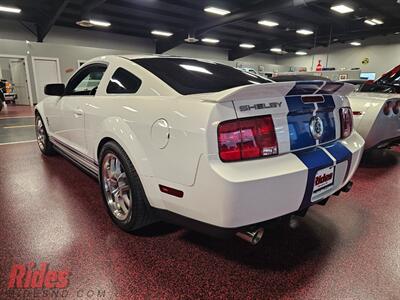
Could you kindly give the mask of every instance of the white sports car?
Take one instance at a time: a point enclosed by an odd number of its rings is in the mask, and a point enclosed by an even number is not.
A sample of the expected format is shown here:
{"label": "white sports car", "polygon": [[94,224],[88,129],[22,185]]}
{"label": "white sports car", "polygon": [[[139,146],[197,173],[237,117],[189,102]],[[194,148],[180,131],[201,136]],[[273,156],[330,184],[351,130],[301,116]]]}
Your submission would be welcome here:
{"label": "white sports car", "polygon": [[354,127],[365,140],[365,149],[382,148],[387,148],[391,146],[400,144],[400,65],[373,82],[367,82],[361,87],[360,92],[353,93],[349,97],[354,116]]}
{"label": "white sports car", "polygon": [[108,56],[91,60],[78,70],[66,86],[59,84],[47,85],[45,91],[48,97],[36,106],[36,124],[37,138],[40,149],[46,155],[58,151],[86,170],[98,177],[106,205],[113,221],[124,230],[132,231],[157,220],[163,219],[215,235],[236,234],[254,244],[262,238],[264,222],[283,216],[304,212],[313,204],[325,204],[330,195],[350,190],[352,176],[358,166],[363,150],[364,140],[352,129],[352,113],[346,95],[354,89],[350,84],[322,82],[300,83],[269,83],[263,79],[221,64],[188,58],[153,56]]}

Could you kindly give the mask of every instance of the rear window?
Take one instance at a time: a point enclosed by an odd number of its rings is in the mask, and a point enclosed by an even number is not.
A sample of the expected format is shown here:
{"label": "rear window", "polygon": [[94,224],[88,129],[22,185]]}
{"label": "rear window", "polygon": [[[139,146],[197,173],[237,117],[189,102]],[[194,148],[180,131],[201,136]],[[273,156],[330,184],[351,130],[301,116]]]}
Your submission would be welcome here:
{"label": "rear window", "polygon": [[136,59],[132,61],[136,63],[149,71],[165,82],[179,93],[185,95],[192,94],[216,92],[240,86],[263,83],[270,83],[270,81],[261,78],[255,75],[250,74],[222,64],[201,61],[193,59],[171,58],[149,58],[147,59]]}

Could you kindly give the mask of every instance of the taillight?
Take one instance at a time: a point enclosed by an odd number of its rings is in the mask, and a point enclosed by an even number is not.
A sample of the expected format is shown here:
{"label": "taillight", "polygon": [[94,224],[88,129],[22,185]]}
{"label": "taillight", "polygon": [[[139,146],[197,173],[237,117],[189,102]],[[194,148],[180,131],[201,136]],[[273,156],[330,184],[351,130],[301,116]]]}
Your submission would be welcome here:
{"label": "taillight", "polygon": [[385,115],[389,115],[392,107],[392,103],[393,102],[389,101],[385,103],[383,107],[383,112]]}
{"label": "taillight", "polygon": [[399,99],[393,107],[393,113],[397,115],[398,113],[399,115],[400,109],[400,101]]}
{"label": "taillight", "polygon": [[340,112],[341,124],[341,138],[343,139],[348,137],[351,135],[353,127],[353,116],[351,108],[341,108],[339,112]]}
{"label": "taillight", "polygon": [[225,162],[245,160],[270,156],[278,154],[278,148],[274,125],[271,115],[266,116],[240,119],[221,122],[218,127],[218,142],[220,159]]}

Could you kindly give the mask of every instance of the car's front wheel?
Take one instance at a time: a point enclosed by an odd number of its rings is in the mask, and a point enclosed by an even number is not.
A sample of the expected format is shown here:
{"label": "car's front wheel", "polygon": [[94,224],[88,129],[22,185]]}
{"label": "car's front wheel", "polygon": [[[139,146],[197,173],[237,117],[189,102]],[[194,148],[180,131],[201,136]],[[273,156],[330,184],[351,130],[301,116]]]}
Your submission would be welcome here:
{"label": "car's front wheel", "polygon": [[110,141],[105,144],[102,149],[100,155],[100,180],[103,197],[112,220],[122,229],[128,232],[131,232],[144,226],[151,223],[151,215],[150,210],[144,190],[139,177],[132,163],[126,153],[117,143]]}
{"label": "car's front wheel", "polygon": [[44,123],[40,115],[37,114],[35,120],[36,137],[39,148],[43,154],[47,155],[51,155],[55,152],[52,144],[49,139]]}

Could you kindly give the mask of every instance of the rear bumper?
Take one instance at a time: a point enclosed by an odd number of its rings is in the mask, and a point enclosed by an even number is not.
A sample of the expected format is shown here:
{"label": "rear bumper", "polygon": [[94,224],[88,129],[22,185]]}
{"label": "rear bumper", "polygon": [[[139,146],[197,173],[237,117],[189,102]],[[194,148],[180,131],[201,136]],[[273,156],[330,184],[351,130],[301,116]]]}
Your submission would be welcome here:
{"label": "rear bumper", "polygon": [[8,93],[4,94],[4,97],[6,101],[14,101],[17,97],[17,95],[13,93]]}
{"label": "rear bumper", "polygon": [[[176,214],[211,225],[224,228],[238,228],[267,221],[305,209],[339,191],[350,180],[358,166],[363,152],[364,141],[355,131],[348,139],[308,151],[286,154],[272,158],[232,163],[223,163],[215,156],[202,156],[199,163],[195,184],[191,187],[173,186],[184,191],[184,198],[178,198],[164,194],[164,203],[167,210]],[[335,165],[334,184],[314,194],[313,190],[315,176],[318,170]]]}

